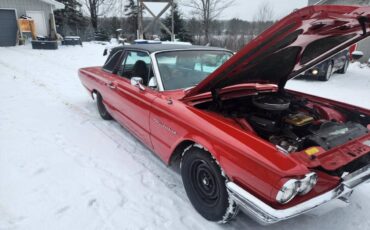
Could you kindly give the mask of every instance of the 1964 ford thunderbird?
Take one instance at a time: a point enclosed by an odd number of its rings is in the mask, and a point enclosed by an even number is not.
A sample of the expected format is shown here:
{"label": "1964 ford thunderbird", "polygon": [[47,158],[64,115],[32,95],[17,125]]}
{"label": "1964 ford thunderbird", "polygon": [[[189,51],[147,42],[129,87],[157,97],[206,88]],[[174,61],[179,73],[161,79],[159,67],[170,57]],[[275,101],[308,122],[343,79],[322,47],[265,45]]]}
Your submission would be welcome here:
{"label": "1964 ford thunderbird", "polygon": [[274,25],[244,47],[241,51],[234,55],[228,50],[208,47],[152,44],[124,46],[113,49],[103,67],[92,67],[79,69],[79,76],[84,86],[96,100],[99,113],[103,119],[114,119],[124,126],[167,164],[179,166],[185,189],[190,201],[196,210],[206,219],[223,223],[228,221],[241,209],[264,225],[294,217],[335,200],[347,201],[354,188],[370,181],[370,110],[347,104],[285,89],[286,82],[346,48],[370,35],[370,7],[340,6],[311,6],[294,12]]}

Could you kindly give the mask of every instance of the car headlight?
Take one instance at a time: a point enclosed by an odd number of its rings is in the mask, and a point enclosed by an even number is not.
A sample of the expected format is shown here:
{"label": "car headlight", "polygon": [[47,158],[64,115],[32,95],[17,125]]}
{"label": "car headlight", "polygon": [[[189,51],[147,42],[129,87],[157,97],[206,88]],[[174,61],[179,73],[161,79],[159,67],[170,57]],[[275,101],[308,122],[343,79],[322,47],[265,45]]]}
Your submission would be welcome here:
{"label": "car headlight", "polygon": [[307,174],[304,179],[303,179],[299,181],[300,183],[298,191],[298,195],[304,195],[310,192],[316,184],[317,182],[317,174],[313,172],[308,174]]}
{"label": "car headlight", "polygon": [[312,72],[313,75],[318,75],[319,73],[320,72],[316,69],[313,69]]}
{"label": "car headlight", "polygon": [[280,204],[285,204],[292,200],[296,195],[300,195],[301,196],[306,194],[310,192],[316,184],[317,182],[317,174],[314,172],[307,174],[303,179],[299,180],[295,179],[291,179],[286,182],[279,191],[276,197],[277,202],[282,203]]}
{"label": "car headlight", "polygon": [[293,199],[298,193],[299,191],[299,187],[300,183],[298,180],[294,179],[290,179],[285,183],[279,191],[276,197],[276,199],[279,203],[283,204],[287,203]]}

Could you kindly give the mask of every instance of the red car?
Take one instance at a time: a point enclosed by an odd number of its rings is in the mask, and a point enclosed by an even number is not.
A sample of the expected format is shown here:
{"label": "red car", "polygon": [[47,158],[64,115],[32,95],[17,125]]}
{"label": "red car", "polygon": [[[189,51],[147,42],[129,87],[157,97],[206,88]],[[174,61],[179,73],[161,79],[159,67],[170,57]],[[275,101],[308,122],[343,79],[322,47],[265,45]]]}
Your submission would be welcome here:
{"label": "red car", "polygon": [[350,105],[285,89],[286,82],[353,44],[369,36],[370,7],[340,6],[312,6],[294,12],[274,25],[234,55],[228,50],[207,47],[151,44],[125,46],[113,49],[103,67],[92,67],[80,69],[79,76],[84,86],[97,102],[99,113],[103,119],[114,119],[131,132],[167,164],[180,167],[184,186],[190,201],[196,210],[206,219],[223,223],[229,220],[241,209],[264,225],[291,218],[338,199],[346,201],[356,187],[370,180],[370,111]]}

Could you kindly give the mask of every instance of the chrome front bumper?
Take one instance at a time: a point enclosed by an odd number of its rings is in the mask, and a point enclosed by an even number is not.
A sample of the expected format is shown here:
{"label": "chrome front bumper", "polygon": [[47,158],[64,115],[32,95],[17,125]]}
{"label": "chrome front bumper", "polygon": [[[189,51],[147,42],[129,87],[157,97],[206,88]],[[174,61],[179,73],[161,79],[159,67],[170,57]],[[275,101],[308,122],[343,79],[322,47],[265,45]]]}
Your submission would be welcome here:
{"label": "chrome front bumper", "polygon": [[347,201],[349,197],[352,193],[354,188],[362,184],[370,182],[370,165],[369,165],[361,169],[345,176],[342,182],[338,187],[334,189],[309,200],[292,207],[285,209],[275,209],[232,182],[227,182],[227,188],[232,198],[245,213],[249,215],[262,225],[266,225],[274,223],[301,215],[333,200],[338,199],[345,201]]}

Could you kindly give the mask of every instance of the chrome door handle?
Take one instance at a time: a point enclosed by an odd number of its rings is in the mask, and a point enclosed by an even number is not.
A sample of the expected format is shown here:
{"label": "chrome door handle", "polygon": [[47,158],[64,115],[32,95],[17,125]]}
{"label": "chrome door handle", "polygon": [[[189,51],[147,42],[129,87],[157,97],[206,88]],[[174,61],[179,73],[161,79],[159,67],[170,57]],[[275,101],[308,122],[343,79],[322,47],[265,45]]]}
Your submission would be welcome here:
{"label": "chrome door handle", "polygon": [[107,86],[111,89],[116,89],[116,85],[112,82],[108,82],[110,83],[107,83]]}

